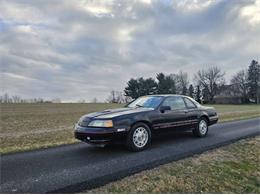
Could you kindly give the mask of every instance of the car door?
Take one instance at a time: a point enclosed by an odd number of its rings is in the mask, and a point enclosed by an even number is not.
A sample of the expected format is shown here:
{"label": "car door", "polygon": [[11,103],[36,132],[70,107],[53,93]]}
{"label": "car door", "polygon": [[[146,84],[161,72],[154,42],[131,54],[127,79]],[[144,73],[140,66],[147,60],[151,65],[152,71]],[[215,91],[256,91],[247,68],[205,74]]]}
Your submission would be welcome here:
{"label": "car door", "polygon": [[187,110],[186,105],[182,97],[174,96],[171,97],[167,97],[162,104],[161,107],[169,106],[170,108],[170,110],[166,110],[164,111],[160,110],[160,122],[157,126],[161,129],[180,129],[186,126],[187,120]]}
{"label": "car door", "polygon": [[188,121],[190,125],[189,126],[193,128],[196,127],[196,126],[198,122],[198,109],[196,105],[188,98],[187,97],[183,97],[185,103],[187,108],[187,121]]}

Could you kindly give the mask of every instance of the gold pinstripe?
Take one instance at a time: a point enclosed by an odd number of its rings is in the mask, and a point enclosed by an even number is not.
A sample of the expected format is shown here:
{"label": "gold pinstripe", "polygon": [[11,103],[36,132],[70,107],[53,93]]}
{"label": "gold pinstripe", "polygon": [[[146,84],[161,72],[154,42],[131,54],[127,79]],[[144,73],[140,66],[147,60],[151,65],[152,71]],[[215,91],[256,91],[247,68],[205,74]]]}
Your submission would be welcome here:
{"label": "gold pinstripe", "polygon": [[179,126],[188,125],[196,124],[198,121],[198,119],[193,119],[195,120],[190,120],[180,121],[176,122],[164,123],[153,125],[154,130],[155,129],[164,128],[175,127]]}

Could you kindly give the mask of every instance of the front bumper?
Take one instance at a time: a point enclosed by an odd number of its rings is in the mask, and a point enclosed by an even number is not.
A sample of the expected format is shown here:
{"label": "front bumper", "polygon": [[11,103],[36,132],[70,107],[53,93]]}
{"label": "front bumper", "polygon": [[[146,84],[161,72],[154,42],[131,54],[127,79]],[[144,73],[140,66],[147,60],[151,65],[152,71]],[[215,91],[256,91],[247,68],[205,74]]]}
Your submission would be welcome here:
{"label": "front bumper", "polygon": [[118,130],[114,128],[100,128],[88,127],[84,127],[78,126],[76,123],[74,130],[74,135],[76,139],[92,144],[98,145],[102,145],[117,141],[124,141],[126,137],[127,134],[126,131],[120,132],[116,131]]}

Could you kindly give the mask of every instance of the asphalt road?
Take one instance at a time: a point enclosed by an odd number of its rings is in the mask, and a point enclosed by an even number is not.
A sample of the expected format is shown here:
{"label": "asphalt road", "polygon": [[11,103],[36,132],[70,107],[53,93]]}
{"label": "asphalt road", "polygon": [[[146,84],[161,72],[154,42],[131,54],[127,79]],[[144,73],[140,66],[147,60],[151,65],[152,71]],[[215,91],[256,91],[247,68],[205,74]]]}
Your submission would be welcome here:
{"label": "asphalt road", "polygon": [[175,160],[176,160],[211,149],[228,144],[243,138],[260,135],[260,118],[233,122],[221,123],[210,127],[208,136],[205,138],[194,138],[190,132],[175,133],[170,136],[162,136],[152,141],[151,147],[147,150],[137,153],[128,152],[123,146],[116,146],[105,148],[96,148],[83,143],[33,151],[6,155],[1,155],[1,193],[71,193],[80,191],[102,185],[106,183],[140,171],[146,169]]}

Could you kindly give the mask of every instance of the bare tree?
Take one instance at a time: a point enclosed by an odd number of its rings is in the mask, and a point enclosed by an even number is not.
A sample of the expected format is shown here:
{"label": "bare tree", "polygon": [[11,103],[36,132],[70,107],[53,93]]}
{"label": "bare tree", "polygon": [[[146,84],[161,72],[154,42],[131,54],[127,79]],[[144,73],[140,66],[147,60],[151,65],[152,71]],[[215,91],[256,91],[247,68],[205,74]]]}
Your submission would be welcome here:
{"label": "bare tree", "polygon": [[80,99],[76,102],[79,103],[85,103],[87,102],[83,99]]}
{"label": "bare tree", "polygon": [[53,103],[61,103],[61,99],[59,98],[55,98],[50,101]]}
{"label": "bare tree", "polygon": [[112,90],[110,93],[110,94],[107,100],[109,103],[117,103],[116,92],[117,91]]}
{"label": "bare tree", "polygon": [[233,91],[234,95],[238,95],[242,96],[244,102],[247,102],[248,100],[248,94],[249,90],[247,80],[248,80],[248,76],[247,71],[243,70],[237,72],[232,78],[230,82],[232,87],[232,93]]}
{"label": "bare tree", "polygon": [[94,97],[91,102],[93,103],[97,103],[98,101],[96,97]]}
{"label": "bare tree", "polygon": [[0,96],[0,103],[48,103],[53,102],[60,103],[61,101],[61,99],[57,98],[51,101],[44,100],[43,98],[33,98],[27,99],[19,97],[21,96],[15,95],[9,95],[8,93],[4,93],[6,94]]}
{"label": "bare tree", "polygon": [[175,74],[176,90],[178,94],[186,95],[188,91],[188,85],[189,83],[188,78],[188,74],[185,72],[180,71],[176,76]]}
{"label": "bare tree", "polygon": [[107,99],[107,102],[112,103],[125,103],[126,98],[125,100],[124,96],[122,92],[112,90],[110,93],[110,94]]}
{"label": "bare tree", "polygon": [[134,99],[130,98],[132,97],[124,96],[124,100],[123,103],[128,103],[132,101]]}
{"label": "bare tree", "polygon": [[21,98],[19,96],[15,95],[13,97],[12,95],[13,103],[21,103]]}
{"label": "bare tree", "polygon": [[10,99],[8,93],[5,93],[3,96],[3,102],[6,103],[10,103]]}
{"label": "bare tree", "polygon": [[201,85],[208,94],[207,94],[209,98],[208,102],[213,102],[214,96],[216,95],[217,91],[217,87],[223,84],[224,82],[224,77],[225,73],[221,71],[221,69],[215,66],[207,69],[201,70],[199,70],[195,76],[195,78],[198,82],[200,86]]}

